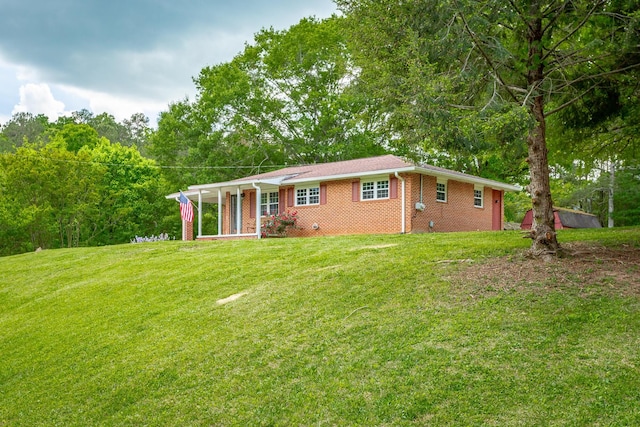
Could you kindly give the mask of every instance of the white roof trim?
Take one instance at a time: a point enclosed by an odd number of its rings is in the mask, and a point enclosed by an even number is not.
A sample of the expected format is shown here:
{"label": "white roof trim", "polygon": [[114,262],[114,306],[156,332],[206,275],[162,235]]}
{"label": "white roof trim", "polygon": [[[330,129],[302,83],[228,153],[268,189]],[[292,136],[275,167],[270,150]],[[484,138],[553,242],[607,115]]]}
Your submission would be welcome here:
{"label": "white roof trim", "polygon": [[[200,191],[194,190],[184,190],[186,191],[182,191],[182,192],[186,197],[190,199],[193,197],[195,198],[191,200],[197,200],[199,192]],[[176,192],[178,193],[173,193],[165,196],[166,199],[175,199],[179,198],[180,192]],[[207,191],[201,191],[202,195],[207,195],[211,192]]]}
{"label": "white roof trim", "polygon": [[313,177],[307,178],[293,179],[287,180],[286,184],[294,184],[308,182],[322,182],[339,180],[353,178],[358,178],[366,176],[379,176],[383,175],[392,174],[396,172],[400,173],[403,172],[410,172],[415,170],[415,167],[407,167],[405,168],[400,168],[380,170],[375,170],[362,172],[343,174]]}
{"label": "white roof trim", "polygon": [[484,178],[468,175],[460,175],[454,172],[440,171],[436,171],[420,167],[416,167],[416,171],[422,174],[434,176],[438,178],[444,178],[460,182],[464,182],[482,185],[496,189],[499,189],[509,191],[522,191],[520,186],[508,184]]}
{"label": "white roof trim", "polygon": [[[234,188],[243,187],[246,189],[252,189],[254,184],[264,184],[276,186],[287,185],[292,185],[323,182],[374,176],[407,172],[413,172],[436,177],[436,178],[452,180],[480,185],[507,191],[521,191],[521,187],[516,185],[512,185],[492,180],[445,170],[434,170],[418,166],[409,166],[405,167],[341,174],[322,176],[317,176],[305,178],[304,173],[292,175],[285,175],[268,178],[258,179],[242,179],[230,181],[189,186],[187,191],[183,191],[186,197],[197,196],[200,190],[203,194],[209,192],[205,190],[220,189],[226,187]],[[168,199],[178,197],[179,193],[174,193],[165,197]],[[299,179],[295,177],[302,175]]]}

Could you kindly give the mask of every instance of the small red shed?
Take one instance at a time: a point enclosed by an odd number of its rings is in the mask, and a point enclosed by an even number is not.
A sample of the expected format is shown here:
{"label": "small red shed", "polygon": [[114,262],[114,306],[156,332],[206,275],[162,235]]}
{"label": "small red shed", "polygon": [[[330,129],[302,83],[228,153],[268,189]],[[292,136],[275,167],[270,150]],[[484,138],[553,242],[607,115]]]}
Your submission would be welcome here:
{"label": "small red shed", "polygon": [[[595,215],[580,211],[563,208],[553,207],[555,221],[554,225],[556,230],[562,229],[585,228],[601,228],[601,225],[598,219]],[[521,225],[521,229],[527,230],[531,229],[533,220],[533,213],[531,209],[527,211]]]}

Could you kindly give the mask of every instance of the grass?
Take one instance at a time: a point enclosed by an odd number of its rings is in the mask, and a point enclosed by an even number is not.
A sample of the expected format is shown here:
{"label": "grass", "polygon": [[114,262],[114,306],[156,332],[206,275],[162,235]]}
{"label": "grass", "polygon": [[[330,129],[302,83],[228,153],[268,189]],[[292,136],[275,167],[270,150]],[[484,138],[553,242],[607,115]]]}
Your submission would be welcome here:
{"label": "grass", "polygon": [[[336,237],[217,242],[166,242],[50,251],[0,258],[0,426],[75,425],[368,425],[411,426],[432,425],[543,426],[564,425],[640,425],[640,297],[593,292],[587,296],[563,288],[546,292],[500,291],[472,298],[462,289],[447,279],[458,270],[492,257],[511,254],[529,244],[516,232]],[[613,246],[623,243],[640,247],[640,228],[560,232],[561,241],[592,240]],[[247,293],[223,305],[217,301],[240,293]]]}

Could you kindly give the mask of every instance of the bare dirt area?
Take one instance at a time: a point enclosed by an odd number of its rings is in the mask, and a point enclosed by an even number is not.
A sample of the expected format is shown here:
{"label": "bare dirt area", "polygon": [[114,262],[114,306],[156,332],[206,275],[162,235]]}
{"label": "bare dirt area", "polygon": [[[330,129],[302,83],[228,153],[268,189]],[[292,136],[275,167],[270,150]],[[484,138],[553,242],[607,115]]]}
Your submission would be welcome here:
{"label": "bare dirt area", "polygon": [[630,296],[640,297],[640,248],[629,245],[623,245],[615,247],[607,247],[591,242],[579,242],[562,244],[564,255],[551,261],[526,257],[524,251],[519,254],[477,262],[461,268],[449,278],[454,286],[473,296],[493,294],[502,291],[521,290],[531,292],[546,292],[554,290],[561,290],[587,296],[591,295]]}

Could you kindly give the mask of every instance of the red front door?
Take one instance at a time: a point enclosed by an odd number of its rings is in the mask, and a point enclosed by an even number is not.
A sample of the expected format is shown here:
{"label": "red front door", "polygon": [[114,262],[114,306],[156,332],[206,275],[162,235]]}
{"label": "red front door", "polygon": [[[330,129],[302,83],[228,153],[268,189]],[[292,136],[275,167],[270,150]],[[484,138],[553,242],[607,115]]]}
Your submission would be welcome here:
{"label": "red front door", "polygon": [[492,201],[492,230],[502,230],[502,191],[497,190],[493,190]]}

